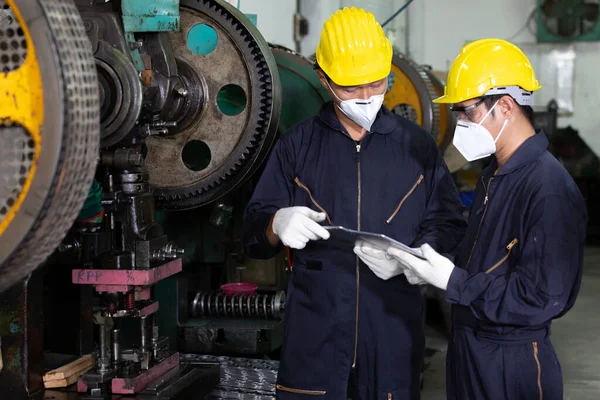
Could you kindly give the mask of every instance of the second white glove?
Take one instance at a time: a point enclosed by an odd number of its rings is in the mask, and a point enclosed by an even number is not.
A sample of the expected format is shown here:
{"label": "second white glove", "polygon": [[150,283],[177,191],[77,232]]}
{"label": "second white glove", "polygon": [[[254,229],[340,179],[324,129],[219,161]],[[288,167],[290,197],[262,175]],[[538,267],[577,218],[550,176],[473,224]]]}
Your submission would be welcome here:
{"label": "second white glove", "polygon": [[425,285],[428,283],[427,282],[409,268],[405,268],[407,269],[404,269],[404,274],[408,282],[413,285]]}
{"label": "second white glove", "polygon": [[326,215],[312,210],[307,207],[297,206],[293,207],[283,208],[277,211],[273,219],[273,231],[279,238],[284,245],[294,249],[303,249],[310,240],[328,239],[331,234],[318,223],[326,220]]}
{"label": "second white glove", "polygon": [[384,280],[388,280],[403,273],[403,269],[397,260],[387,255],[386,251],[374,248],[365,243],[357,243],[353,250],[367,266],[372,270],[375,275]]}
{"label": "second white glove", "polygon": [[[445,291],[452,272],[455,267],[452,261],[438,253],[426,243],[421,248],[421,249],[426,260],[423,260],[403,251],[390,247],[387,252],[403,266],[412,271],[416,275],[426,282],[435,286]],[[414,279],[415,283],[418,280]]]}

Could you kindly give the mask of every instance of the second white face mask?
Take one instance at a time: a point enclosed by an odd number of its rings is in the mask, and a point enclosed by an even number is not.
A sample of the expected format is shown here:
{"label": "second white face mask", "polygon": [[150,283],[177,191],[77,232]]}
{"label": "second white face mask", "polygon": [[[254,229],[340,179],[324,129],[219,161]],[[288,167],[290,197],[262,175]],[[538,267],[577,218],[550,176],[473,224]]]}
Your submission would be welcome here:
{"label": "second white face mask", "polygon": [[384,99],[384,94],[371,96],[368,100],[360,99],[342,100],[338,97],[330,86],[329,87],[331,91],[340,102],[339,107],[344,114],[358,125],[369,131],[370,131],[378,113],[382,106]]}
{"label": "second white face mask", "polygon": [[506,126],[508,120],[505,121],[495,141],[490,132],[481,125],[497,104],[496,102],[493,107],[488,112],[479,123],[468,121],[458,120],[453,139],[453,144],[465,158],[469,162],[488,157],[496,152],[496,142],[500,137]]}

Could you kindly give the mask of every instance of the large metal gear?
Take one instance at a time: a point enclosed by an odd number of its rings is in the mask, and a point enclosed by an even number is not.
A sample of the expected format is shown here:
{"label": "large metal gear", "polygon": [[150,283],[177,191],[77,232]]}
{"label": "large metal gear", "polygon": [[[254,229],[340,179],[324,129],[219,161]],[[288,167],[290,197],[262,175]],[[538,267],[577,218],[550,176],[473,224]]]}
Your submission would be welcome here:
{"label": "large metal gear", "polygon": [[[280,94],[280,84],[277,66],[267,43],[247,18],[235,8],[227,4],[212,0],[182,0],[180,9],[181,31],[169,33],[175,56],[190,67],[201,81],[200,92],[202,107],[199,118],[176,134],[147,138],[148,152],[145,162],[159,207],[171,209],[185,209],[200,206],[215,200],[238,187],[255,172],[267,155],[276,136],[281,103]],[[194,38],[200,35],[202,39],[201,43],[195,43]]]}
{"label": "large metal gear", "polygon": [[401,54],[394,54],[392,61],[392,69],[390,79],[392,83],[385,96],[384,103],[390,110],[416,123],[432,134],[437,142],[439,137],[440,109],[439,105],[431,102],[436,96],[436,91],[425,67],[421,67],[409,58]]}
{"label": "large metal gear", "polygon": [[55,250],[72,224],[85,199],[95,171],[99,145],[99,109],[97,80],[94,57],[80,16],[72,0],[0,0],[1,19],[0,26],[0,100],[0,179],[2,187],[0,191],[0,292],[26,277]]}

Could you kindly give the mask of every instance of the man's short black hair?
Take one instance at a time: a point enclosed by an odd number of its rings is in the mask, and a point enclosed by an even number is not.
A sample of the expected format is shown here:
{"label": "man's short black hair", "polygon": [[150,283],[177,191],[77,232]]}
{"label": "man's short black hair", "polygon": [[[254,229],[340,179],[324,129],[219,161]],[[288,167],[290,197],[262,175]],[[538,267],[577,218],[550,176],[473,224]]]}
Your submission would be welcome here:
{"label": "man's short black hair", "polygon": [[331,80],[326,73],[322,69],[319,65],[316,59],[315,60],[313,64],[313,69],[318,71],[319,70],[324,74],[325,78],[328,82],[332,82]]}

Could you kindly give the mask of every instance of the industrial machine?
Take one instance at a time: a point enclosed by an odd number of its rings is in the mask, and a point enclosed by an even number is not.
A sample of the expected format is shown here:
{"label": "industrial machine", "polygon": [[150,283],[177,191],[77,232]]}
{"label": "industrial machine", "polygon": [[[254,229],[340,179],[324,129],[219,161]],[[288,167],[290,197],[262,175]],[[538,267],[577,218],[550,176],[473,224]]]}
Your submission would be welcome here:
{"label": "industrial machine", "polygon": [[436,104],[431,101],[442,95],[444,90],[444,85],[431,71],[430,67],[419,65],[409,58],[399,53],[395,53],[393,57],[388,89],[384,99],[384,105],[394,112],[416,123],[432,134],[441,150],[445,151],[452,139],[455,126],[454,118],[447,105]]}
{"label": "industrial machine", "polygon": [[[0,0],[0,45],[1,85],[0,184],[0,392],[17,399],[44,395],[44,373],[87,354],[92,362],[64,379],[66,388],[46,389],[46,396],[57,398],[111,399],[121,396],[144,398],[202,398],[218,384],[220,367],[240,372],[259,364],[221,357],[227,355],[261,358],[276,353],[282,342],[287,260],[285,252],[268,261],[250,259],[243,254],[241,236],[242,213],[274,141],[296,123],[316,113],[328,96],[318,80],[310,60],[283,47],[266,43],[252,23],[234,7],[217,0],[106,1],[92,0]],[[450,141],[454,127],[450,111],[431,102],[444,88],[429,70],[400,55],[395,55],[385,105],[430,130],[443,150]],[[269,380],[273,381],[274,364],[266,363]]]}
{"label": "industrial machine", "polygon": [[[266,42],[241,13],[224,2],[192,0],[151,2],[127,0],[116,2],[51,0],[47,1],[5,1],[1,8],[0,45],[3,73],[2,84],[2,166],[0,276],[0,389],[18,399],[42,393],[42,373],[79,355],[92,354],[93,363],[65,380],[72,396],[103,399],[123,395],[162,398],[187,398],[209,393],[219,380],[219,365],[215,362],[197,362],[181,359],[176,342],[179,317],[187,318],[187,296],[174,276],[182,271],[183,250],[174,245],[155,218],[155,209],[186,209],[210,203],[243,184],[261,164],[275,139],[280,103],[280,86],[276,66]],[[198,316],[223,315],[281,317],[283,293],[216,296],[199,294],[191,313]]]}

